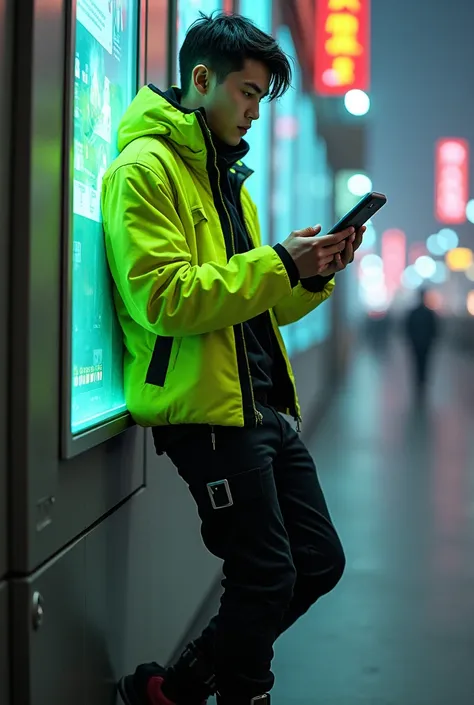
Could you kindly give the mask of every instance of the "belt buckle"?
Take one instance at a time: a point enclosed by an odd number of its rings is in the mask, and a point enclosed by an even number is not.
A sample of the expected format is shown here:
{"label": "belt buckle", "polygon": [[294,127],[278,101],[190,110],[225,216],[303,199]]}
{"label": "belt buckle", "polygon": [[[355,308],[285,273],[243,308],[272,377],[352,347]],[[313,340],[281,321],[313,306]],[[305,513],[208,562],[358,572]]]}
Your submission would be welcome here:
{"label": "belt buckle", "polygon": [[[214,509],[220,509],[229,507],[233,505],[234,503],[228,480],[224,478],[224,480],[213,482],[207,484],[207,488],[211,501],[211,503]],[[216,497],[218,496],[220,487],[224,488],[227,499],[227,503],[223,504],[218,503],[219,500],[216,501]],[[264,701],[259,705],[264,705],[265,701]]]}

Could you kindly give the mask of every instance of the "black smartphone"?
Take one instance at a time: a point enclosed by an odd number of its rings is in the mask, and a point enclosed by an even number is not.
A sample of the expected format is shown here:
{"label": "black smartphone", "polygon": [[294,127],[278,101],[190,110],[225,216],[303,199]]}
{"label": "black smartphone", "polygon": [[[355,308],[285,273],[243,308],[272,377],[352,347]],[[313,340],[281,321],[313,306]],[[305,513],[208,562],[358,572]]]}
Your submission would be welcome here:
{"label": "black smartphone", "polygon": [[387,199],[385,195],[377,192],[369,192],[353,208],[328,231],[328,234],[333,234],[341,231],[353,225],[356,230],[363,225],[386,203]]}

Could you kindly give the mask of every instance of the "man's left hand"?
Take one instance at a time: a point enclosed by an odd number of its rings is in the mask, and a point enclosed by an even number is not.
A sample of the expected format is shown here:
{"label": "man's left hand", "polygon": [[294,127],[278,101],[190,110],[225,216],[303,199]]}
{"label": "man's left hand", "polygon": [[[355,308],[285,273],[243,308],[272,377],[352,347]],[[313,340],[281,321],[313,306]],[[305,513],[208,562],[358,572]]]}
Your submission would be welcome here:
{"label": "man's left hand", "polygon": [[324,271],[320,272],[320,275],[325,277],[330,276],[345,269],[354,259],[354,255],[357,250],[361,246],[366,227],[362,226],[351,236],[347,238],[344,250],[336,255],[333,260]]}

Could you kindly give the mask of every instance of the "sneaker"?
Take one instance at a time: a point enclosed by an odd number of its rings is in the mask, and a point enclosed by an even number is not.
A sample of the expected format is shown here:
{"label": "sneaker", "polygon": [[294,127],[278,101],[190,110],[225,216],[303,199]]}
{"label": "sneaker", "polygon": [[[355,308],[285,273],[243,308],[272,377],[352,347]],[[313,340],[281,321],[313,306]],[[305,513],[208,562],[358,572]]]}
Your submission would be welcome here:
{"label": "sneaker", "polygon": [[[186,703],[178,703],[171,700],[163,693],[163,686],[167,672],[165,668],[154,662],[138,666],[135,673],[123,677],[117,684],[117,689],[124,705],[191,705],[191,701],[187,698]],[[192,705],[206,705],[207,699],[205,700],[195,701]]]}

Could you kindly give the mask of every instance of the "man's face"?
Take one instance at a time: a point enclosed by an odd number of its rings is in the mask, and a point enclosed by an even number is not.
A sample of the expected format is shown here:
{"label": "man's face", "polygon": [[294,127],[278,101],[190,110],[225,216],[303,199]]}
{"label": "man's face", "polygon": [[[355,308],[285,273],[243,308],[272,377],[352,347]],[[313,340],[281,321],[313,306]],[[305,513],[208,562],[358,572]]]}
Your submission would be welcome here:
{"label": "man's face", "polygon": [[215,76],[211,77],[209,89],[206,95],[203,107],[205,108],[209,127],[222,141],[231,146],[237,146],[251,126],[252,121],[259,118],[259,103],[268,93],[270,76],[268,68],[260,62],[247,58],[243,70],[229,74],[223,83],[217,84]]}

